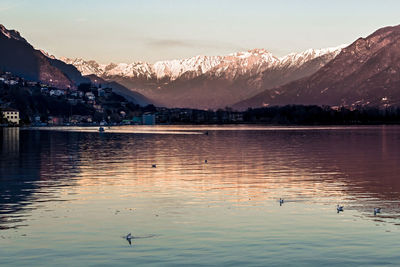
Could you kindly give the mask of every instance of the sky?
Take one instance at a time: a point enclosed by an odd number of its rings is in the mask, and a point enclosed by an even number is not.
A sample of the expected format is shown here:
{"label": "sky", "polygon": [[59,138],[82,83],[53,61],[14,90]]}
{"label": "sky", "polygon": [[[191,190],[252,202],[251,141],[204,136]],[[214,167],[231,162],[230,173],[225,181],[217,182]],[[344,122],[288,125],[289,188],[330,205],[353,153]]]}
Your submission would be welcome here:
{"label": "sky", "polygon": [[400,0],[278,0],[274,1],[260,0],[85,0],[0,0],[0,23],[10,29],[17,29],[36,49],[42,49],[57,57],[83,58],[96,60],[100,63],[145,61],[154,62],[158,60],[179,59],[200,55],[223,55],[256,48],[265,48],[276,56],[282,56],[292,52],[298,52],[311,48],[322,48],[348,44],[360,37],[364,37],[381,27],[400,24]]}

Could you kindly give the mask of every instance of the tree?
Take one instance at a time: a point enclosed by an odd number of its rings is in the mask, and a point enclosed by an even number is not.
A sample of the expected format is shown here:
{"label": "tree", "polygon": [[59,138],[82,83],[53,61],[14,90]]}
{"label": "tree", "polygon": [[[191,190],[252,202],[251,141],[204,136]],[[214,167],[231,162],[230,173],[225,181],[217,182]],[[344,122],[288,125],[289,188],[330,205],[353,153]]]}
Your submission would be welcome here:
{"label": "tree", "polygon": [[80,85],[79,83],[78,90],[81,91],[82,91],[86,93],[86,92],[90,92],[91,90],[91,83],[81,83]]}
{"label": "tree", "polygon": [[0,124],[7,124],[8,122],[8,120],[4,117],[1,108],[0,111]]}

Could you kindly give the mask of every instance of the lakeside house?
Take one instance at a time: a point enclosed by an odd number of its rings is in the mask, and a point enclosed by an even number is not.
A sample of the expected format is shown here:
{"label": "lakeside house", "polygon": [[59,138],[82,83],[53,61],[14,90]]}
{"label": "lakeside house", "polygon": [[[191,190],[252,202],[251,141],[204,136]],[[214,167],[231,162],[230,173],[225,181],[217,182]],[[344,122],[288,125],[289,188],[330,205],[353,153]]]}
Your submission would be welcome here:
{"label": "lakeside house", "polygon": [[93,101],[95,100],[95,95],[91,92],[86,92],[85,96],[86,96],[88,100]]}
{"label": "lakeside house", "polygon": [[0,111],[2,112],[2,116],[6,119],[11,123],[14,124],[19,125],[19,111],[15,109],[11,108],[4,108]]}
{"label": "lakeside house", "polygon": [[67,93],[63,90],[59,89],[52,89],[51,91],[50,89],[49,95],[52,96],[63,96]]}
{"label": "lakeside house", "polygon": [[150,113],[144,113],[142,116],[142,124],[145,125],[155,125],[155,115]]}
{"label": "lakeside house", "polygon": [[47,121],[48,125],[62,125],[64,123],[64,119],[61,117],[49,116],[48,121],[48,123]]}

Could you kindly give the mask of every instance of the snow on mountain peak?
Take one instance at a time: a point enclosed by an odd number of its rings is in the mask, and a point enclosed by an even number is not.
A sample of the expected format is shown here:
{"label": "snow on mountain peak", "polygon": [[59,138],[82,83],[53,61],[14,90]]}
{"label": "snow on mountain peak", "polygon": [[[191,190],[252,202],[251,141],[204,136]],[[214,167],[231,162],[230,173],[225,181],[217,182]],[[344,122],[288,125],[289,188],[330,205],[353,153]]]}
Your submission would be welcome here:
{"label": "snow on mountain peak", "polygon": [[301,65],[307,62],[316,58],[321,57],[326,55],[332,59],[338,55],[344,47],[348,46],[346,45],[341,45],[339,46],[320,49],[308,49],[302,52],[298,53],[291,53],[285,56],[279,58],[280,64],[283,66],[296,66]]}
{"label": "snow on mountain peak", "polygon": [[45,51],[41,49],[39,51],[44,55],[49,58],[52,59],[56,59],[54,55],[51,55]]}
{"label": "snow on mountain peak", "polygon": [[198,72],[200,75],[208,71],[220,63],[222,57],[216,56],[203,56],[199,55],[194,57],[181,60],[159,61],[153,64],[152,68],[158,79],[163,79],[161,78],[167,77],[173,80],[179,77],[184,73],[189,71],[194,72]]}
{"label": "snow on mountain peak", "polygon": [[71,58],[62,57],[59,59],[65,62],[65,63],[74,65],[82,74],[83,75],[89,75],[94,74],[98,76],[100,76],[104,73],[106,66],[107,65],[102,65],[97,63],[96,61],[92,60],[87,61],[81,58],[69,59]]}
{"label": "snow on mountain peak", "polygon": [[176,80],[184,74],[188,72],[192,73],[196,76],[208,73],[218,76],[234,77],[238,75],[258,73],[272,67],[276,68],[300,66],[305,63],[315,58],[327,55],[329,59],[333,59],[344,48],[344,44],[340,46],[322,49],[309,49],[300,53],[292,53],[280,58],[275,57],[268,51],[264,49],[254,49],[243,52],[238,52],[230,54],[226,56],[207,56],[199,55],[191,58],[159,61],[151,64],[145,62],[121,63],[116,64],[112,63],[107,65],[99,64],[93,60],[87,61],[80,58],[76,59],[60,58],[65,62],[73,65],[85,75],[94,74],[101,77],[106,77],[119,76],[131,78],[160,79]]}

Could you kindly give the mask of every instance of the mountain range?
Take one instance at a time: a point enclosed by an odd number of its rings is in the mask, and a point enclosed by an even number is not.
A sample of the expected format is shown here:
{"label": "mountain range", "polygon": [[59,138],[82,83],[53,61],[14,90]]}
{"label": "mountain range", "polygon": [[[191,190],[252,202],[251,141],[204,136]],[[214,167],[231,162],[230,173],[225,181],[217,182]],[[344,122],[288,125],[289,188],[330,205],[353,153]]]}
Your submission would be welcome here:
{"label": "mountain range", "polygon": [[318,50],[310,49],[300,53],[292,53],[279,59],[264,49],[256,49],[224,56],[198,56],[181,60],[159,61],[153,64],[142,62],[111,64],[100,64],[92,60],[61,58],[65,63],[73,65],[85,75],[95,75],[109,81],[115,81],[134,91],[141,93],[159,105],[170,107],[185,107],[205,109],[214,109],[229,106],[239,101],[247,99],[261,92],[266,88],[273,88],[312,74],[334,58],[341,50],[343,46]]}
{"label": "mountain range", "polygon": [[385,107],[390,106],[400,106],[400,25],[382,28],[365,38],[360,38],[347,47],[343,49],[339,55],[311,76],[287,84],[270,90],[266,90],[251,98],[236,104],[234,108],[243,109],[250,107],[257,107],[274,105],[297,104],[335,105],[348,107],[369,106]]}
{"label": "mountain range", "polygon": [[339,106],[378,106],[383,107],[400,105],[400,26],[382,28],[367,37],[358,39],[348,46],[341,46],[324,49],[311,49],[298,53],[292,53],[283,57],[276,57],[264,49],[255,49],[244,52],[239,52],[224,56],[199,56],[178,60],[159,61],[152,64],[144,62],[100,64],[92,60],[62,58],[58,59],[34,48],[16,31],[7,29],[0,24],[0,69],[12,72],[27,79],[41,81],[57,87],[74,89],[79,83],[88,82],[106,84],[133,102],[145,105],[151,103],[159,106],[210,109],[223,108],[227,106],[242,110],[251,107],[260,107],[291,104],[309,104]]}
{"label": "mountain range", "polygon": [[4,26],[0,24],[0,69],[11,72],[17,75],[33,81],[41,81],[50,85],[63,88],[74,88],[77,84],[88,81],[74,66],[67,64],[62,61],[46,56],[42,51],[34,49],[16,30],[7,30]]}
{"label": "mountain range", "polygon": [[23,38],[18,31],[6,29],[3,25],[0,24],[0,70],[10,72],[18,76],[31,81],[39,81],[52,86],[63,89],[75,89],[80,83],[89,83],[93,79],[98,78],[104,85],[112,87],[115,92],[126,97],[131,101],[138,104],[145,105],[149,104],[151,101],[139,93],[132,91],[113,81],[104,81],[97,77],[85,76],[74,66],[66,63],[46,53],[45,51],[36,49]]}

